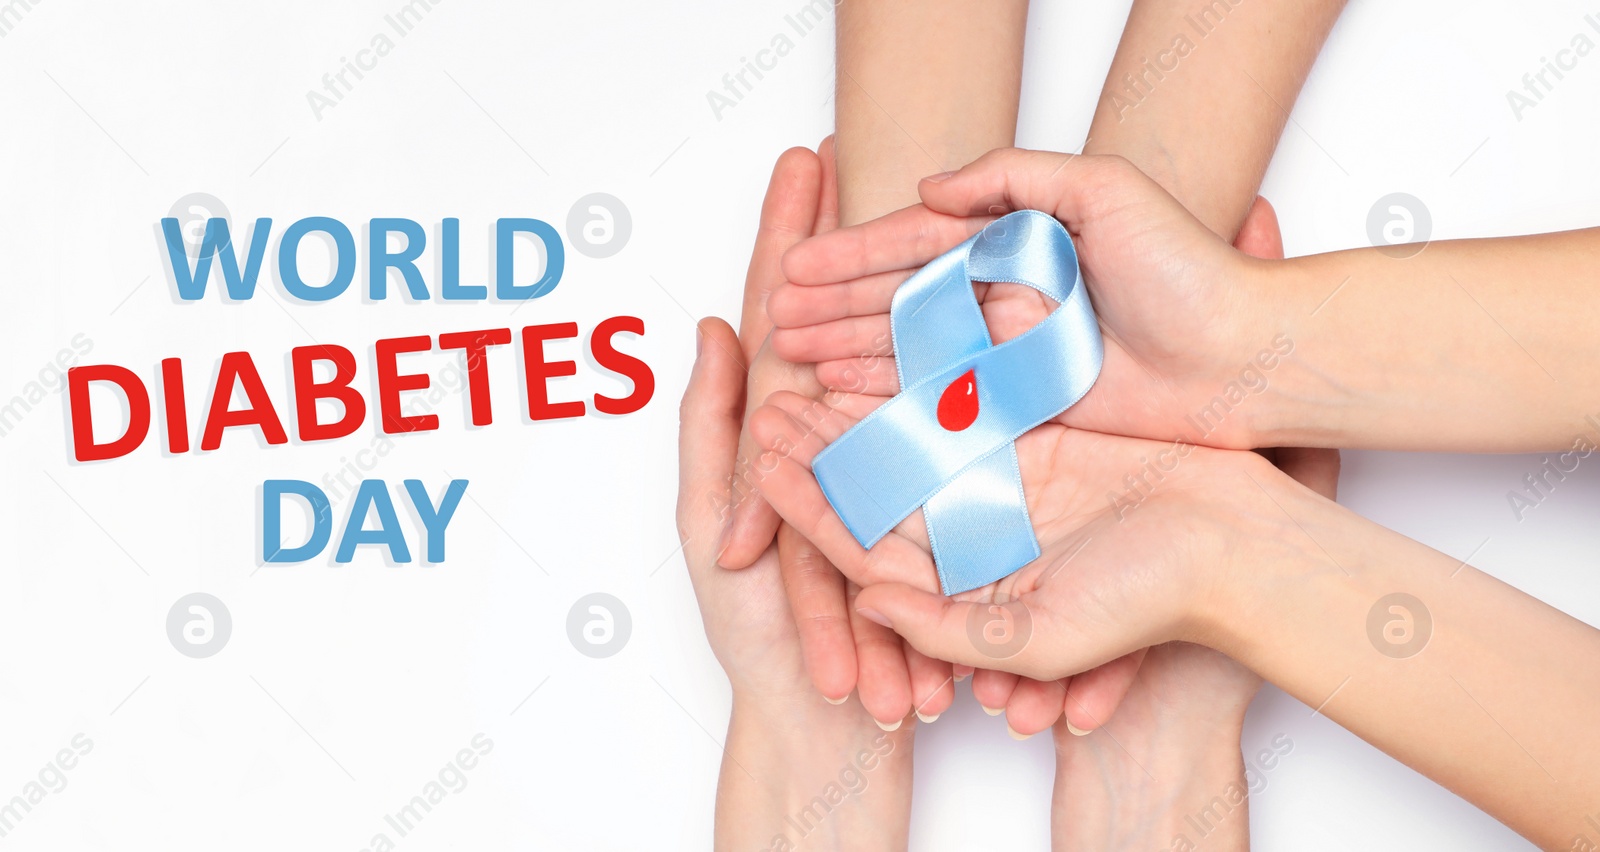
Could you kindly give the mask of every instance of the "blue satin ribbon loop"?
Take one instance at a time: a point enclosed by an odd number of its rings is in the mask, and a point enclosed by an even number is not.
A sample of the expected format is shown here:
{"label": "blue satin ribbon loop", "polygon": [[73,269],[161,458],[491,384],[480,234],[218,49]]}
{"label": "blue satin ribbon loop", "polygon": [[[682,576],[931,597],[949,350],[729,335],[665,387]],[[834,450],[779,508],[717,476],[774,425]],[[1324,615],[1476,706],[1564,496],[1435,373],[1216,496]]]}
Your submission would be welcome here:
{"label": "blue satin ribbon loop", "polygon": [[[1103,345],[1069,234],[1054,218],[1036,211],[1019,211],[995,220],[970,239],[926,265],[898,287],[891,308],[891,329],[902,391],[822,451],[812,467],[825,496],[862,547],[870,547],[921,506],[944,593],[971,590],[1004,577],[1041,555],[1027,511],[1015,446],[1016,438],[1072,406],[1093,386],[1103,362]],[[1059,304],[1047,318],[1020,336],[994,346],[972,287],[974,281],[1013,283],[1032,287]],[[977,419],[953,432],[940,424],[937,412],[944,391],[971,370],[976,378]]]}

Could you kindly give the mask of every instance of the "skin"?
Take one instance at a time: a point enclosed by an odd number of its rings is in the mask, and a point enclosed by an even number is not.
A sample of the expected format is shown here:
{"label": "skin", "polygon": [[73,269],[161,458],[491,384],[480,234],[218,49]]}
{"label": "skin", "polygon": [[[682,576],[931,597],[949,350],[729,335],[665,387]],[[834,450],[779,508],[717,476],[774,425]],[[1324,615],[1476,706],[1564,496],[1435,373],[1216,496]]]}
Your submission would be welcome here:
{"label": "skin", "polygon": [[[839,8],[839,209],[847,225],[913,202],[915,178],[929,166],[946,168],[968,162],[987,149],[1009,144],[1016,117],[1026,2],[866,0]],[[1162,76],[1160,90],[1130,106],[1119,82],[1169,45],[1171,36],[1192,10],[1161,0],[1138,0],[1131,13],[1085,150],[1122,152],[1155,176],[1212,228],[1230,239],[1238,233],[1287,115],[1278,104],[1292,104],[1342,2],[1244,8],[1204,36],[1206,49],[1185,55],[1183,73]],[[861,701],[884,726],[898,725],[909,704],[922,721],[933,721],[953,697],[949,667],[906,648],[902,667],[890,637],[856,615],[848,604],[857,590],[812,546],[787,525],[777,532],[782,571],[802,634],[809,674],[820,690],[835,701],[859,684]],[[1004,706],[1009,730],[1020,739],[1049,726],[1064,711],[1067,722],[1056,730],[1081,735],[1103,724],[1134,682],[1143,652],[1074,679],[1040,682],[992,670],[977,670],[973,693],[991,714]],[[775,520],[759,496],[738,507],[725,542],[723,564],[738,565],[766,541]],[[783,368],[769,368],[763,352],[751,372],[752,401],[780,388],[819,397],[815,373],[799,367],[787,382],[764,380]],[[1316,458],[1299,451],[1284,451],[1287,462],[1337,474],[1337,455]],[[880,277],[879,292],[891,292],[905,273]],[[928,55],[962,56],[962,62],[926,62]],[[915,76],[899,72],[913,62],[922,70]],[[1064,768],[1090,765],[1084,761],[1063,760]],[[1074,786],[1063,774],[1057,791]],[[742,458],[755,456],[747,438]],[[1074,819],[1080,829],[1095,821]],[[971,670],[957,665],[957,679]]]}
{"label": "skin", "polygon": [[[911,773],[911,727],[886,733],[860,705],[830,706],[804,687],[804,636],[787,610],[777,558],[782,539],[745,572],[716,570],[711,537],[727,507],[735,448],[744,410],[746,344],[718,319],[701,323],[696,365],[681,408],[679,529],[710,644],[729,677],[734,697],[716,811],[717,849],[768,846],[778,834],[822,848],[904,848],[909,820]],[[1102,733],[1061,748],[1055,790],[1055,847],[1097,849],[1165,840],[1185,829],[1181,818],[1208,807],[1210,798],[1244,778],[1236,736],[1257,677],[1223,656],[1197,646],[1171,645],[1158,649],[1138,674],[1115,721]],[[757,304],[776,277],[777,258],[826,211],[827,195],[818,191],[825,164],[802,148],[780,157],[768,190],[746,286],[746,304]],[[1274,217],[1263,201],[1240,237],[1241,246],[1262,254],[1282,253]],[[1216,848],[1244,846],[1248,820],[1233,817],[1207,839]],[[851,793],[822,819],[814,800],[830,790]],[[1295,473],[1331,489],[1337,471],[1302,469]],[[766,333],[759,310],[747,318],[751,338]],[[876,631],[888,629],[856,614]]]}
{"label": "skin", "polygon": [[[1376,247],[1271,262],[1247,258],[1225,245],[1121,159],[1004,150],[987,156],[956,179],[923,182],[925,205],[892,214],[864,227],[798,246],[785,257],[785,274],[794,283],[846,282],[920,264],[979,229],[986,218],[961,215],[973,199],[1000,195],[1011,207],[1043,207],[1071,224],[1107,342],[1106,365],[1095,388],[1061,418],[1066,425],[1118,434],[1235,449],[1288,444],[1466,452],[1522,452],[1572,449],[1575,436],[1593,432],[1586,416],[1600,411],[1600,377],[1581,367],[1600,356],[1600,306],[1586,297],[1600,228],[1523,237],[1437,242],[1403,261]],[[830,297],[817,288],[794,286],[784,301],[775,292],[769,308],[780,323],[819,313]],[[985,306],[991,326],[1026,327],[1041,319],[1046,306],[1018,301]],[[808,337],[804,349],[817,358],[855,348],[854,338],[834,338],[797,326]],[[1249,396],[1219,417],[1215,404],[1231,383],[1248,386]],[[1289,350],[1269,369],[1260,362],[1268,349]],[[859,383],[866,392],[889,393],[892,382]],[[887,325],[887,313],[856,317],[864,325]]]}
{"label": "skin", "polygon": [[[706,635],[732,686],[733,704],[717,796],[715,849],[769,848],[779,835],[812,848],[863,849],[905,848],[908,833],[911,780],[911,731],[885,732],[860,705],[831,706],[808,683],[801,635],[791,614],[778,564],[778,545],[772,542],[747,570],[732,572],[715,567],[715,543],[730,501],[737,448],[745,411],[746,358],[766,332],[757,310],[743,340],[723,321],[711,318],[700,323],[696,363],[680,409],[680,486],[677,519],[686,561],[705,624]],[[782,251],[813,228],[819,212],[821,163],[811,151],[796,148],[779,159],[768,192],[746,284],[746,304],[759,303],[761,293],[772,286]],[[840,801],[821,816],[814,799]]]}
{"label": "skin", "polygon": [[[1129,16],[1085,150],[1122,152],[1160,181],[1214,230],[1232,240],[1245,217],[1287,116],[1281,105],[1293,103],[1343,2],[1243,7],[1191,34],[1204,48],[1184,52],[1182,73],[1161,74],[1156,91],[1139,88],[1153,79],[1146,60],[1171,53],[1174,35],[1194,26],[1194,10],[1166,0],[1139,0]],[[964,164],[990,148],[1009,144],[1016,119],[1026,2],[865,0],[838,9],[839,208],[847,225],[914,202],[915,175],[925,168]],[[830,698],[846,695],[855,669],[849,633],[853,626],[861,644],[881,648],[885,640],[845,614],[846,598],[855,591],[801,538],[783,533],[784,570],[807,641],[808,663],[815,682]],[[1137,659],[1067,684],[1023,684],[1002,672],[980,672],[973,682],[974,695],[993,714],[1006,707],[1009,730],[1024,736],[1047,726],[1054,717],[1043,710],[1074,688],[1076,695],[1064,703],[1071,732],[1094,728],[1113,711],[1138,663]],[[920,718],[930,721],[950,700],[942,668],[908,651],[909,691],[897,666],[881,665],[863,684],[862,698],[882,722],[899,718],[912,698]],[[758,550],[777,521],[758,497],[735,511],[723,564],[736,567]],[[823,366],[823,381],[837,388],[874,366],[853,355]],[[875,295],[885,300],[905,275],[899,271],[874,280]],[[868,351],[888,355],[888,335],[876,329]],[[796,362],[811,360],[785,350],[785,331],[773,338],[775,351]],[[816,383],[809,377],[784,388],[818,397]],[[927,62],[929,56],[963,56],[962,62]],[[1038,297],[999,290],[995,299]],[[891,359],[875,359],[876,372],[884,376]],[[914,62],[922,70],[915,76],[899,71]]]}
{"label": "skin", "polygon": [[[826,140],[821,148],[823,201],[816,230],[866,221],[915,201],[917,179],[923,174],[968,163],[990,149],[1012,145],[1020,86],[1023,35],[1027,6],[1025,0],[860,0],[837,8],[837,146]],[[810,679],[829,701],[844,701],[853,692],[883,728],[896,728],[913,713],[923,722],[934,721],[954,700],[954,680],[972,673],[923,656],[891,633],[857,617],[848,603],[857,590],[813,547],[790,529],[780,529],[778,517],[754,487],[762,475],[758,449],[746,432],[741,442],[739,480],[749,485],[738,490],[718,547],[717,563],[732,570],[747,566],[776,538],[782,573],[800,627]],[[784,362],[758,338],[745,335],[751,367],[748,397],[753,406],[778,389],[821,398],[824,392],[810,364]],[[743,328],[751,328],[754,314],[764,312],[767,290],[746,297]],[[962,62],[927,62],[929,55],[963,56]],[[1059,716],[1059,705],[1037,725],[1045,728]],[[995,694],[991,707],[1005,707],[1006,694]],[[902,73],[913,64],[921,69],[917,76]]]}
{"label": "skin", "polygon": [[[756,412],[754,430],[773,446],[780,435],[796,447],[768,480],[768,496],[784,517],[864,588],[856,607],[935,657],[1000,667],[1039,679],[1071,675],[1143,648],[1179,640],[1223,652],[1368,741],[1472,802],[1541,846],[1569,848],[1589,828],[1584,820],[1600,797],[1600,731],[1586,724],[1588,700],[1600,686],[1600,632],[1456,560],[1362,519],[1284,475],[1259,454],[1172,443],[1182,426],[1159,422],[1165,399],[1119,422],[1162,434],[1145,439],[1088,431],[1087,424],[1049,423],[1017,440],[1029,509],[1046,555],[1011,578],[1005,617],[1029,625],[1029,640],[1015,655],[996,661],[973,642],[969,620],[997,617],[973,602],[952,601],[925,588],[931,561],[915,517],[870,551],[861,550],[827,505],[806,467],[810,454],[865,411],[841,403],[827,429],[810,438],[792,433],[791,416],[778,401]],[[1304,271],[1344,262],[1341,272],[1406,269],[1374,249],[1290,262],[1254,260],[1226,246],[1149,179],[1120,159],[1000,151],[947,179],[921,186],[927,208],[798,247],[784,261],[791,273],[834,264],[855,277],[886,266],[867,262],[930,252],[973,199],[1000,196],[1007,204],[1051,211],[1078,237],[1090,290],[1125,359],[1150,367],[1154,377],[1126,371],[1103,376],[1095,391],[1107,399],[1085,415],[1109,423],[1117,400],[1161,384],[1182,410],[1237,376],[1262,328],[1274,328],[1282,302],[1304,288]],[[1585,273],[1571,265],[1576,244],[1596,237],[1582,233],[1431,246],[1423,255],[1542,282],[1519,292],[1524,302],[1546,306],[1548,345],[1571,344],[1574,356],[1589,345],[1561,336],[1568,312],[1590,310],[1562,292]],[[1381,387],[1416,380],[1408,412],[1449,410],[1457,392],[1450,381],[1424,381],[1429,360],[1389,364]],[[1573,428],[1569,405],[1514,413],[1518,446],[1537,446]],[[1407,302],[1436,295],[1431,283],[1395,273],[1382,312],[1416,319]],[[1193,378],[1162,356],[1156,329],[1177,332],[1190,327],[1190,359],[1213,375]],[[1404,443],[1414,424],[1384,435],[1376,411],[1363,428],[1332,427],[1340,442]],[[1226,426],[1228,438],[1246,446],[1306,427],[1253,431],[1266,417],[1249,414]],[[1132,282],[1175,298],[1191,319],[1183,326],[1131,293]],[[1313,365],[1331,386],[1363,389],[1368,378],[1320,355]],[[1134,500],[1107,499],[1163,452],[1168,464]],[[1504,447],[1508,440],[1500,429],[1438,423],[1480,449]],[[1459,335],[1431,342],[1471,360],[1481,343]],[[1496,399],[1477,399],[1478,417],[1512,417]],[[1481,360],[1490,384],[1523,368]],[[1309,383],[1303,411],[1324,411]],[[1383,395],[1363,393],[1356,408],[1376,408]],[[1290,358],[1272,381],[1293,386]],[[1569,394],[1593,390],[1575,376]],[[1427,336],[1430,323],[1418,322],[1409,333]],[[892,239],[921,233],[923,244]],[[1558,369],[1571,362],[1546,354]],[[1224,300],[1232,310],[1208,313]]]}

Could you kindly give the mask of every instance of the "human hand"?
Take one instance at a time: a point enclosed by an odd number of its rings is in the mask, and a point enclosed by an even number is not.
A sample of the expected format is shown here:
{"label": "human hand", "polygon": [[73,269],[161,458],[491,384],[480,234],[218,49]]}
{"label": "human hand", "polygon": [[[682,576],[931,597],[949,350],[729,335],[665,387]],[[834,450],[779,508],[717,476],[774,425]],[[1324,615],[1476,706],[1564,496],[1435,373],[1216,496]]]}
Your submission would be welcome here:
{"label": "human hand", "polygon": [[[952,599],[939,594],[922,518],[914,513],[870,550],[861,548],[826,501],[808,467],[817,453],[878,404],[877,397],[840,396],[840,404],[802,424],[794,416],[807,400],[779,393],[757,412],[751,425],[764,447],[786,450],[761,486],[777,511],[864,589],[855,606],[863,615],[894,628],[922,653],[959,664],[1002,669],[1044,680],[1077,674],[1146,647],[1174,640],[1201,641],[1217,627],[1212,620],[1239,602],[1225,600],[1234,573],[1283,555],[1302,555],[1287,543],[1294,524],[1282,508],[1285,503],[1321,499],[1291,480],[1260,455],[1108,435],[1047,423],[1016,441],[1028,508],[1042,551],[1041,557],[998,583]],[[1159,479],[1135,504],[1107,499],[1110,490],[1154,461],[1161,465]],[[983,640],[983,627],[1005,618],[1014,640],[998,648]]]}
{"label": "human hand", "polygon": [[[914,711],[923,720],[935,718],[949,706],[954,696],[951,665],[922,656],[890,631],[860,617],[849,604],[857,590],[811,544],[780,523],[755,486],[763,475],[762,455],[746,428],[741,431],[732,484],[722,516],[721,533],[709,532],[705,540],[716,541],[711,557],[726,568],[747,569],[776,546],[778,570],[791,609],[808,678],[829,702],[842,703],[854,691],[881,728],[896,729]],[[785,250],[802,239],[837,226],[838,208],[832,139],[825,139],[816,154],[803,148],[790,149],[779,159],[770,182],[744,292],[739,345],[743,363],[749,364],[746,395],[747,413],[773,392],[785,390],[820,398],[825,393],[809,364],[792,364],[777,357],[766,343],[771,326],[766,314],[767,294],[783,281],[779,263]]]}
{"label": "human hand", "polygon": [[[888,310],[894,287],[912,270],[970,236],[996,214],[1029,207],[1063,219],[1078,240],[1079,258],[1105,339],[1105,362],[1091,392],[1059,418],[1065,425],[1123,435],[1241,448],[1255,445],[1249,396],[1265,387],[1265,374],[1294,344],[1272,333],[1262,300],[1254,298],[1265,268],[1207,230],[1162,189],[1121,158],[1079,156],[1007,149],[993,152],[958,172],[925,180],[919,188],[925,204],[799,243],[783,260],[789,282],[773,291],[767,307],[777,327],[771,345],[786,359],[818,362],[816,376],[827,386],[887,396],[899,390],[888,342]],[[986,319],[997,341],[1013,337],[1037,324],[1054,306],[1031,288],[993,283],[977,287]]]}
{"label": "human hand", "polygon": [[[802,634],[790,612],[779,567],[780,543],[770,542],[747,570],[727,572],[715,566],[717,533],[727,512],[744,406],[746,349],[727,324],[713,318],[699,324],[695,367],[680,408],[680,485],[677,514],[680,538],[710,645],[731,681],[733,703],[718,794],[716,822],[717,848],[766,847],[780,835],[797,844],[802,838],[789,837],[795,815],[806,813],[819,789],[845,789],[849,795],[804,834],[803,839],[841,849],[904,848],[908,829],[911,779],[910,732],[885,733],[860,706],[831,706],[807,686]],[[805,179],[808,158],[792,151],[779,162],[764,212],[765,225],[779,225],[815,215],[816,191]],[[775,269],[780,249],[769,226],[756,246],[749,286],[760,286],[762,268]],[[897,658],[904,659],[899,637],[866,621],[893,643]]]}
{"label": "human hand", "polygon": [[[1196,842],[1193,815],[1203,815],[1205,848],[1249,850],[1247,802],[1219,811],[1216,802],[1258,791],[1257,780],[1246,773],[1239,746],[1246,712],[1261,683],[1261,677],[1218,651],[1186,642],[1172,642],[1149,649],[1113,719],[1087,735],[1061,724],[1054,729],[1057,761],[1052,810],[1052,848],[1059,850],[1096,850],[1112,848],[1168,848],[1180,836]],[[1328,500],[1335,499],[1339,469],[1338,451],[1318,449],[1274,449],[1262,454],[1292,478]],[[1259,198],[1235,245],[1255,256],[1281,256],[1274,215]]]}

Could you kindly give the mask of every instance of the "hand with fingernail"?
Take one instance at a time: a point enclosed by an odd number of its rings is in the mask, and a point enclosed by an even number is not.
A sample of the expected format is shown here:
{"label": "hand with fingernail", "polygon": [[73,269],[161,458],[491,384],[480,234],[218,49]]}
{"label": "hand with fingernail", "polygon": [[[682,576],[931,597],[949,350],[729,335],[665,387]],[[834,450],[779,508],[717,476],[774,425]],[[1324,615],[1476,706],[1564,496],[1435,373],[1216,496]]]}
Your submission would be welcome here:
{"label": "hand with fingernail", "polygon": [[[780,552],[804,542],[770,539],[744,570],[730,571],[716,566],[718,536],[736,494],[734,468],[744,416],[748,362],[766,332],[758,327],[743,340],[723,321],[709,318],[698,326],[696,363],[680,409],[678,524],[683,550],[710,644],[732,687],[733,703],[718,794],[716,848],[763,848],[811,798],[842,778],[859,780],[859,788],[810,837],[828,848],[904,848],[908,831],[911,776],[911,728],[889,732],[859,705],[835,706],[808,685],[807,650],[780,572]],[[812,152],[800,148],[786,153],[777,165],[763,210],[763,229],[752,259],[746,299],[758,307],[790,233],[809,233],[818,210],[820,165]],[[889,631],[862,619],[899,653],[901,640]]]}

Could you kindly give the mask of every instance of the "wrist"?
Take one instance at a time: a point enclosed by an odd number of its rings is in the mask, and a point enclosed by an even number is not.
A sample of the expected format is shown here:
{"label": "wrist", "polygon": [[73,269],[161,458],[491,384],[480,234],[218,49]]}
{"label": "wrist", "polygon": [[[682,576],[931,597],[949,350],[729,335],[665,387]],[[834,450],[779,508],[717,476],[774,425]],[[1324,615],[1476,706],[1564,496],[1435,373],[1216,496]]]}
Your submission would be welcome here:
{"label": "wrist", "polygon": [[1227,513],[1227,558],[1219,561],[1197,605],[1185,639],[1218,651],[1261,674],[1258,664],[1272,642],[1282,642],[1282,634],[1263,627],[1303,618],[1314,623],[1322,613],[1319,609],[1347,591],[1347,570],[1330,556],[1323,543],[1337,540],[1354,516],[1337,504],[1304,487],[1255,453],[1240,454],[1240,474],[1249,476],[1235,492],[1239,497],[1221,508]]}
{"label": "wrist", "polygon": [[1145,737],[1119,736],[1115,743],[1105,736],[1075,737],[1063,734],[1057,737],[1058,758],[1052,821],[1054,851],[1123,848],[1200,848],[1224,850],[1248,848],[1247,798],[1249,787],[1239,746],[1243,719],[1206,717],[1197,714],[1151,729]]}
{"label": "wrist", "polygon": [[855,701],[834,707],[813,692],[803,698],[774,700],[769,696],[735,695],[718,794],[717,848],[797,848],[880,849],[905,847],[909,823],[913,725],[894,732],[883,732]]}
{"label": "wrist", "polygon": [[1358,407],[1352,389],[1360,383],[1351,380],[1349,363],[1336,361],[1337,352],[1329,349],[1329,334],[1317,334],[1317,327],[1326,323],[1318,317],[1338,299],[1350,279],[1310,257],[1281,260],[1252,260],[1250,273],[1242,278],[1252,324],[1251,339],[1272,340],[1277,363],[1266,373],[1267,385],[1250,414],[1248,423],[1253,447],[1341,447],[1348,430],[1343,418]]}

